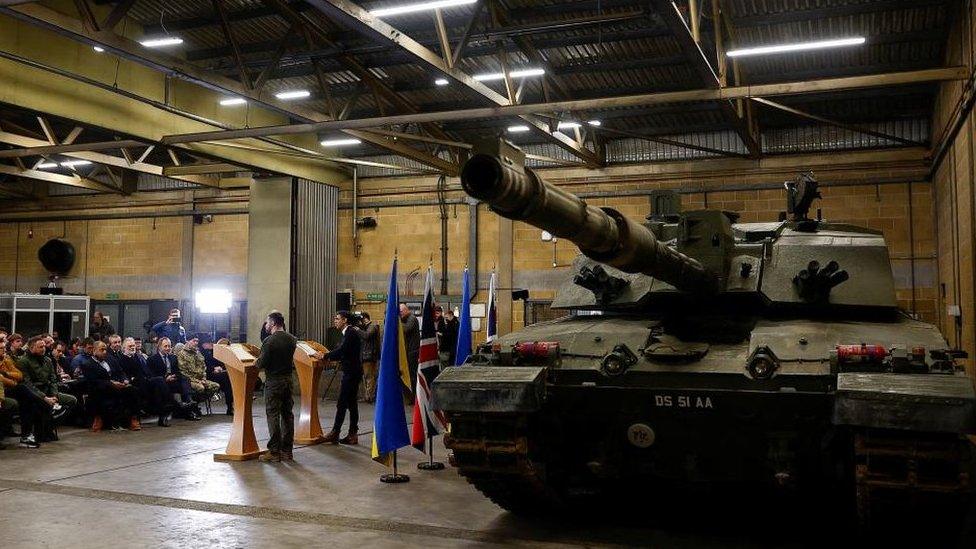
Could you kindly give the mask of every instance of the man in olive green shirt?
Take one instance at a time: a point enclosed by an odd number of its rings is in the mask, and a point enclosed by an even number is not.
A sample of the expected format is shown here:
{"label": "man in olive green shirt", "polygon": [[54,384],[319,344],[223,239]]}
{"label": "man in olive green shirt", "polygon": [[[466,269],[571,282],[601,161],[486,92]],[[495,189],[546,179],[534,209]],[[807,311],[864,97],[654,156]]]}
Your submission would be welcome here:
{"label": "man in olive green shirt", "polygon": [[18,359],[17,366],[24,376],[24,381],[31,383],[36,389],[45,395],[44,402],[51,407],[50,412],[37,414],[33,427],[35,438],[39,443],[48,440],[57,440],[50,428],[39,428],[38,423],[44,423],[53,416],[64,417],[77,403],[77,399],[70,394],[60,393],[58,388],[59,380],[55,367],[49,357],[45,355],[46,347],[44,338],[36,335],[28,340],[27,348],[28,352]]}
{"label": "man in olive green shirt", "polygon": [[268,317],[268,327],[270,334],[263,342],[260,354],[256,362],[257,367],[266,371],[265,390],[266,410],[270,436],[268,443],[268,452],[261,455],[260,460],[268,462],[289,461],[293,460],[294,420],[292,386],[293,359],[298,340],[284,330],[284,318],[281,313],[273,312]]}

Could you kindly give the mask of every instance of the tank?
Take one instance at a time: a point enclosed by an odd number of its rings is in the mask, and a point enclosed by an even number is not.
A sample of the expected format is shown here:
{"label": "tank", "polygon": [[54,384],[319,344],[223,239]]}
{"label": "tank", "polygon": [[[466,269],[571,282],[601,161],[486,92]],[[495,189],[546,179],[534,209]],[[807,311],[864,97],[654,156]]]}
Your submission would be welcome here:
{"label": "tank", "polygon": [[674,197],[656,196],[657,209],[641,224],[610,208],[599,208],[542,180],[524,165],[524,153],[504,140],[478,145],[460,173],[464,190],[500,216],[528,224],[575,243],[581,252],[551,305],[569,312],[566,317],[527,326],[478,347],[463,366],[446,368],[433,383],[433,405],[445,413],[452,427],[444,439],[459,473],[500,506],[517,513],[537,515],[601,505],[631,505],[647,494],[707,493],[716,486],[733,486],[778,498],[828,502],[844,516],[866,528],[911,517],[916,525],[921,508],[932,513],[956,532],[971,499],[972,433],[976,431],[976,394],[960,363],[966,354],[950,348],[938,329],[899,310],[887,246],[881,231],[808,217],[819,194],[814,176],[803,173],[785,184],[786,212],[783,222],[738,224],[736,213],[710,210],[679,212]]}

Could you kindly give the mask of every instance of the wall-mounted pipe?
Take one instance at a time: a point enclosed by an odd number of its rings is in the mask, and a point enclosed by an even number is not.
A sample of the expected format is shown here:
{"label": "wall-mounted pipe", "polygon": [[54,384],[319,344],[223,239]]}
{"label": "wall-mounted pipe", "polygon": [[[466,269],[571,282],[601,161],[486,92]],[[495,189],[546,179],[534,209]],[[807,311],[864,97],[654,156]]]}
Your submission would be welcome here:
{"label": "wall-mounted pipe", "polygon": [[200,215],[240,215],[249,213],[249,209],[225,209],[223,210],[182,210],[170,212],[133,213],[80,214],[76,215],[31,217],[0,217],[0,224],[7,223],[43,222],[64,221],[99,220],[122,219],[136,219],[182,217],[190,217]]}
{"label": "wall-mounted pipe", "polygon": [[475,201],[468,202],[469,210],[469,272],[471,276],[470,297],[473,300],[477,296],[479,287],[478,282],[479,278],[478,273],[478,255],[479,251],[478,244],[478,236],[479,214],[478,212],[479,202]]}
{"label": "wall-mounted pipe", "polygon": [[354,166],[352,176],[352,236],[354,256],[359,258],[360,252],[358,237],[358,210],[357,206],[358,202],[358,168]]}

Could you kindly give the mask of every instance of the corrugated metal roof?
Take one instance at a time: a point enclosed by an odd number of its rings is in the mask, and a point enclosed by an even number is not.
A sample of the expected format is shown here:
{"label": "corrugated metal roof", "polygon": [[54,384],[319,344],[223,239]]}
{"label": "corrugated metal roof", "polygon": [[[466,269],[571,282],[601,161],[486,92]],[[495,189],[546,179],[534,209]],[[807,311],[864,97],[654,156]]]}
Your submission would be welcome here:
{"label": "corrugated metal roof", "polygon": [[[497,28],[483,9],[459,68],[471,75],[502,70],[498,50],[504,49],[511,69],[536,67],[540,57],[549,72],[547,85],[538,77],[524,79],[522,101],[532,103],[551,99],[604,97],[706,86],[650,3],[619,0],[506,0],[500,4],[508,20],[508,27]],[[942,0],[723,0],[722,9],[730,24],[723,40],[732,48],[850,36],[864,36],[868,42],[860,47],[738,59],[744,84],[899,71],[941,66],[955,2]],[[330,36],[311,47],[270,2],[259,0],[222,0],[252,79],[264,68],[284,38],[289,47],[263,93],[309,88],[314,96],[301,104],[326,112],[326,103],[310,58],[317,60],[340,110],[356,94],[362,95],[348,116],[358,118],[402,111],[384,99],[379,106],[371,91],[359,91],[363,85],[349,60],[367,69],[405,101],[408,110],[445,110],[488,105],[488,101],[460,85],[436,86],[434,80],[441,76],[399,49],[342,26],[306,3],[290,1],[288,5],[320,26]],[[919,141],[929,139],[927,118],[931,115],[935,86],[927,85],[891,93],[858,91],[782,99],[789,106],[849,123],[862,123]],[[168,52],[185,55],[192,63],[235,79],[240,72],[209,0],[137,0],[128,15],[156,34],[178,34],[186,43]],[[604,120],[604,127],[650,135],[682,135],[717,149],[741,151],[742,145],[715,104],[689,104],[637,109],[600,109],[578,116]],[[784,112],[762,107],[756,108],[766,153],[890,146],[891,142],[832,130]],[[700,157],[703,153],[604,132],[611,162]],[[385,21],[435,52],[441,51],[431,11],[388,17]],[[444,124],[450,138],[468,142],[479,136],[497,134],[516,121],[512,119]],[[571,155],[535,132],[510,136],[514,141],[541,156],[571,161]],[[473,5],[442,9],[453,48],[473,16]],[[701,47],[713,66],[717,66],[710,2],[698,2],[703,6]],[[422,165],[386,154],[382,148],[365,145],[349,153],[418,168]],[[400,5],[409,0],[357,0],[365,10]],[[485,84],[504,95],[503,81]],[[385,173],[370,167],[363,173]],[[687,0],[676,2],[686,12]],[[417,131],[411,126],[396,131]]]}

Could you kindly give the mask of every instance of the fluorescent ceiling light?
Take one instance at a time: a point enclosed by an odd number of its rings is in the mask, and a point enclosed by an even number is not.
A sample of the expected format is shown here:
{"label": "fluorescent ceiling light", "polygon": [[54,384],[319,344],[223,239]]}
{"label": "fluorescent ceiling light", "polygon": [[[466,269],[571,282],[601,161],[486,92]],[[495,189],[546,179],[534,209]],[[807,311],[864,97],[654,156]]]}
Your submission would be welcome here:
{"label": "fluorescent ceiling light", "polygon": [[440,78],[435,80],[435,85],[440,86],[445,86],[449,84],[449,81],[446,79]]}
{"label": "fluorescent ceiling light", "polygon": [[578,128],[582,125],[577,122],[566,122],[560,121],[557,126],[557,129],[573,129]]}
{"label": "fluorescent ceiling light", "polygon": [[323,140],[320,144],[325,147],[334,147],[350,145],[356,145],[361,143],[361,140],[353,138],[345,138],[343,139],[339,139]]}
{"label": "fluorescent ceiling light", "polygon": [[803,51],[838,47],[851,46],[864,44],[866,40],[864,37],[847,38],[808,42],[757,47],[732,50],[727,52],[727,57],[736,57],[760,55],[799,51]]}
{"label": "fluorescent ceiling light", "polygon": [[392,7],[378,9],[370,11],[370,15],[377,17],[382,17],[422,11],[426,11],[475,3],[478,0],[434,0],[436,1],[423,2]]}
{"label": "fluorescent ceiling light", "polygon": [[66,161],[59,164],[63,167],[72,167],[92,165],[92,161],[83,160],[74,160],[70,161]]}
{"label": "fluorescent ceiling light", "polygon": [[103,48],[99,46],[93,46],[93,50],[98,53],[102,53],[105,51],[104,48]]}
{"label": "fluorescent ceiling light", "polygon": [[[538,68],[530,68],[528,69],[522,69],[510,72],[509,75],[512,78],[521,78],[533,76],[539,76],[545,74],[544,69]],[[503,80],[505,77],[504,73],[498,72],[500,73],[490,73],[475,75],[472,77],[478,81],[488,81]]]}
{"label": "fluorescent ceiling light", "polygon": [[151,48],[171,46],[178,45],[183,43],[183,39],[178,37],[160,37],[162,38],[147,39],[140,42],[144,47]]}
{"label": "fluorescent ceiling light", "polygon": [[522,133],[527,132],[531,129],[526,125],[517,125],[515,126],[511,126],[507,128],[507,131],[511,133]]}
{"label": "fluorescent ceiling light", "polygon": [[597,127],[601,126],[602,122],[599,120],[591,120],[587,122],[589,123],[588,124],[592,126],[597,126]]}
{"label": "fluorescent ceiling light", "polygon": [[58,167],[58,164],[53,162],[43,162],[45,163],[38,164],[37,167],[39,169],[50,169]]}
{"label": "fluorescent ceiling light", "polygon": [[275,96],[279,99],[285,100],[294,99],[305,98],[310,97],[311,93],[307,90],[292,90],[276,93]]}
{"label": "fluorescent ceiling light", "polygon": [[228,98],[220,100],[219,104],[223,106],[228,106],[241,105],[246,104],[247,101],[243,98],[236,97],[238,98]]}

